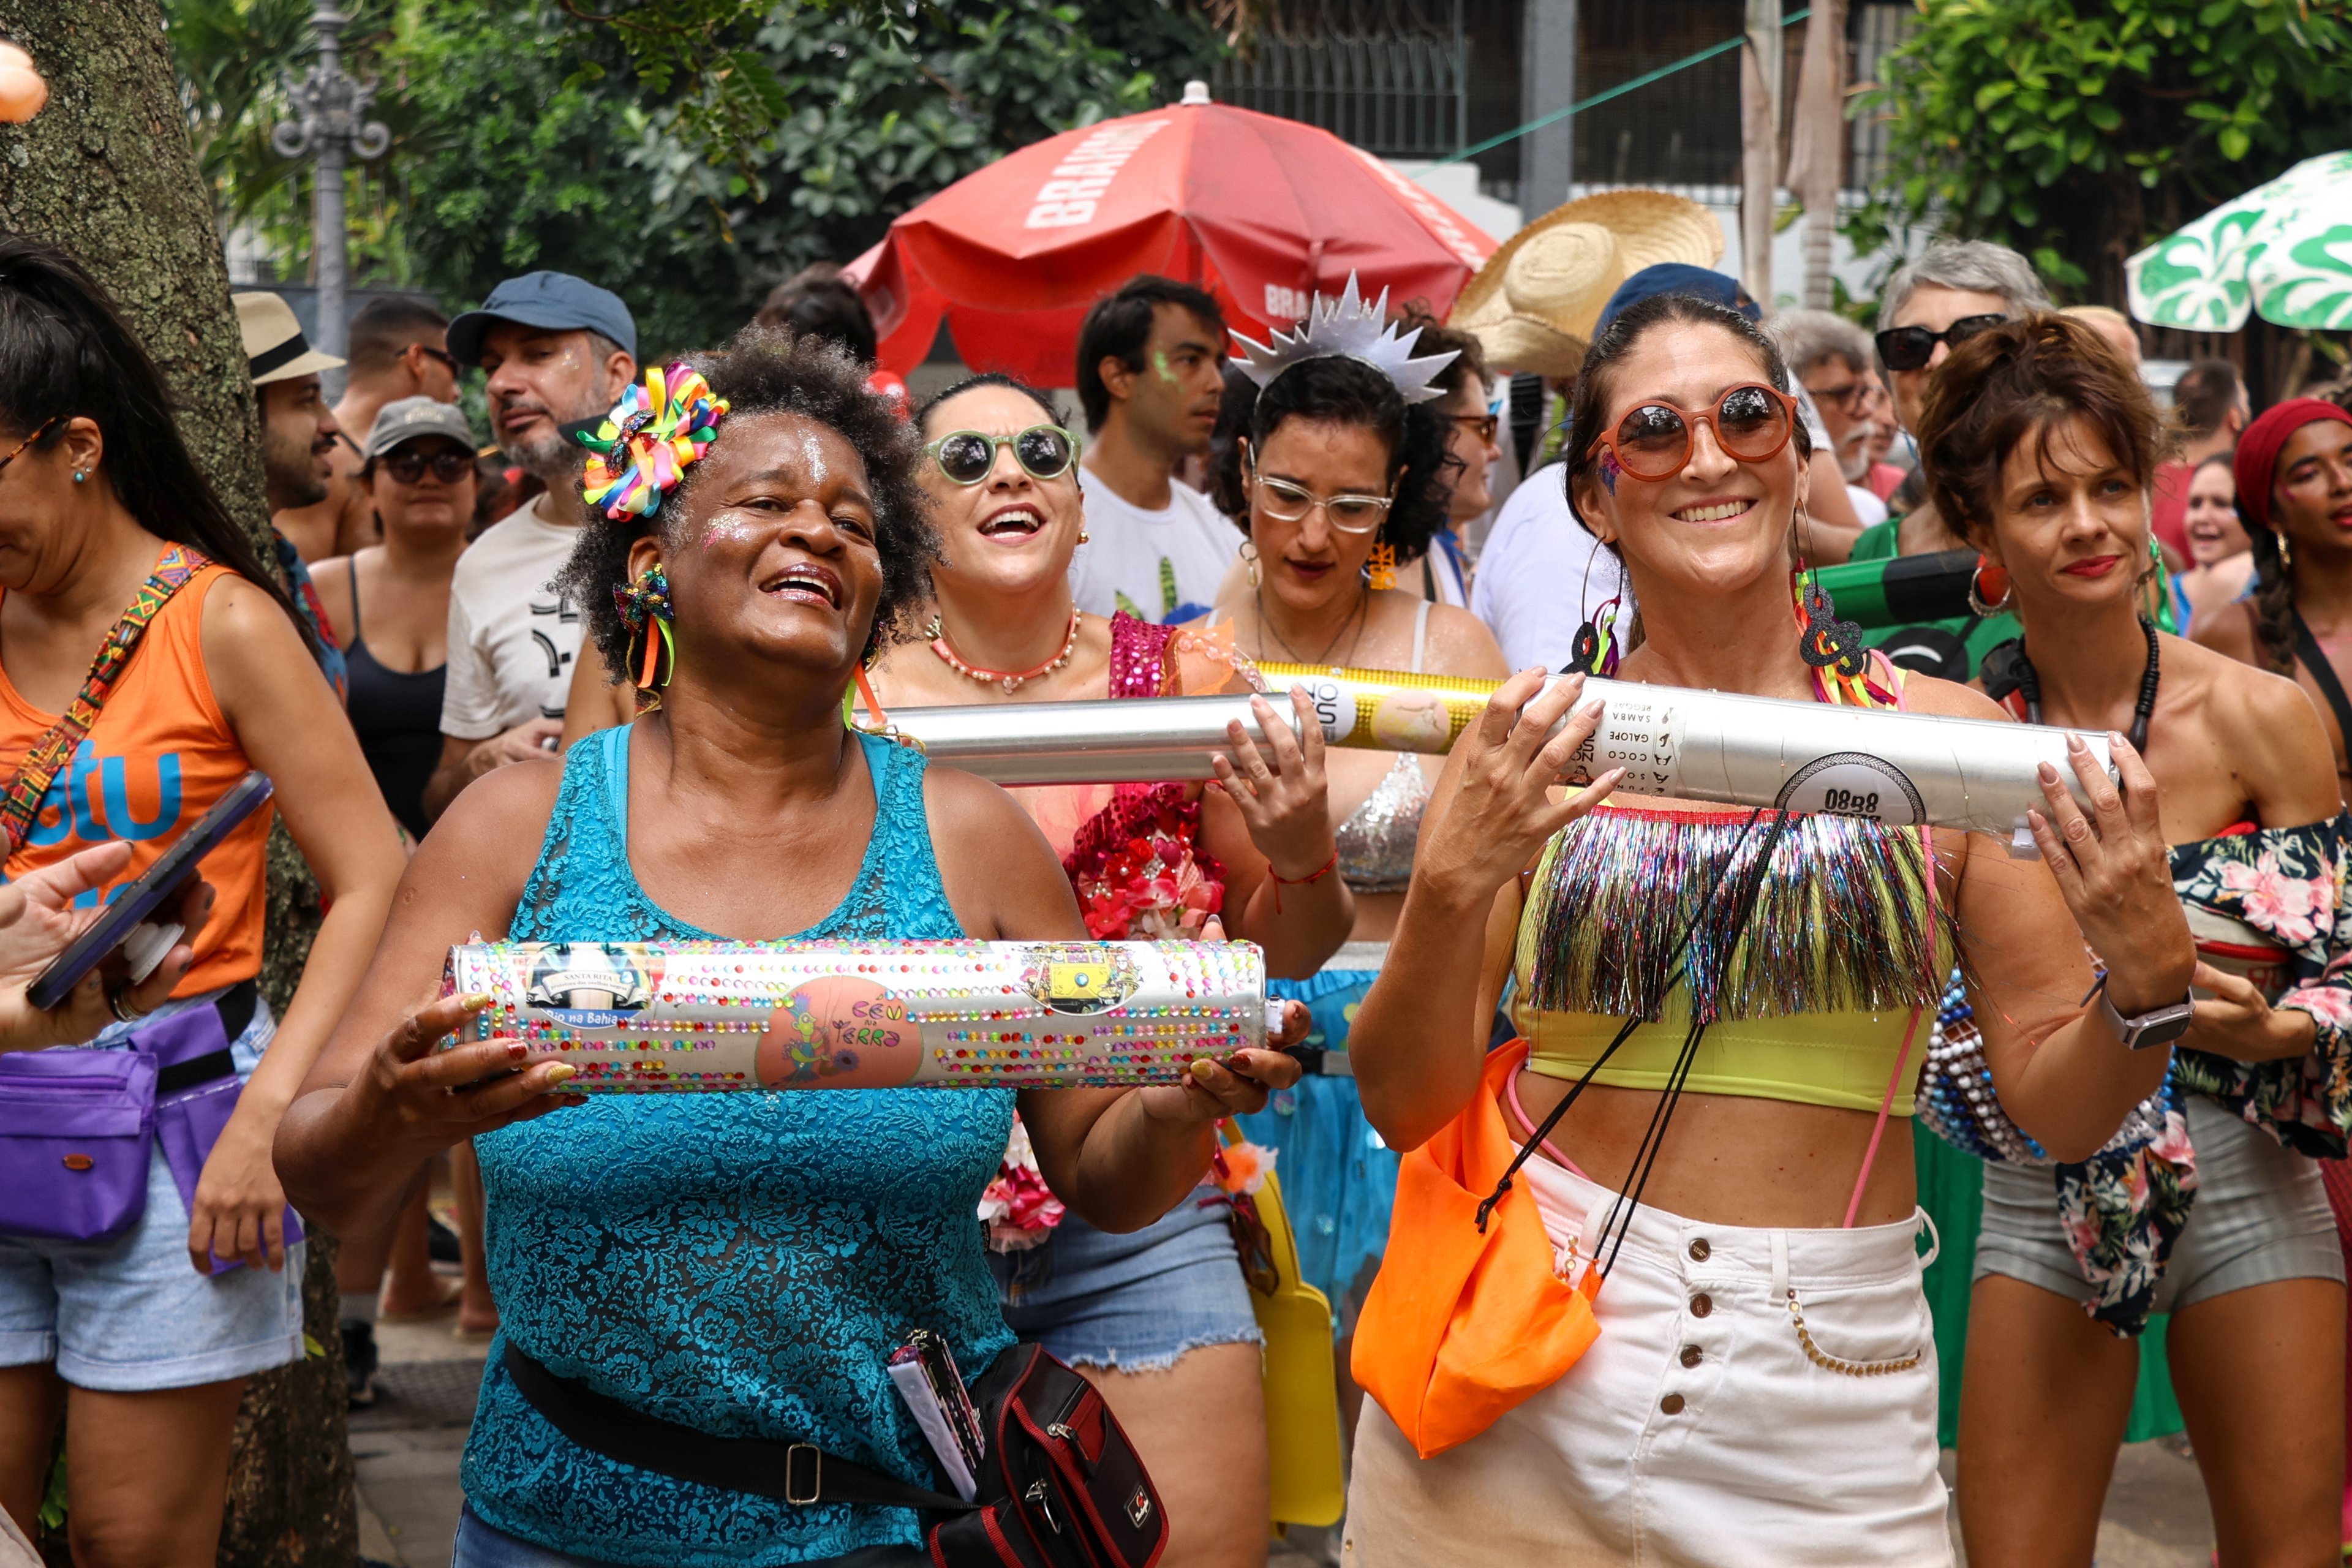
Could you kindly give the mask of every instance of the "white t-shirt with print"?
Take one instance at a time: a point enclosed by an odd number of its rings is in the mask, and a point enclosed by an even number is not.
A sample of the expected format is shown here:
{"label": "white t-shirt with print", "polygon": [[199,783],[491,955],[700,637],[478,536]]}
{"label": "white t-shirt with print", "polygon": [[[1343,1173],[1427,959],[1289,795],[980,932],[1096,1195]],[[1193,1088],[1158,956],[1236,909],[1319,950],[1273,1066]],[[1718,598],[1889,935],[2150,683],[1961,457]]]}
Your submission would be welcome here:
{"label": "white t-shirt with print", "polygon": [[1070,569],[1071,587],[1078,608],[1105,617],[1124,607],[1145,621],[1159,623],[1187,620],[1208,611],[1244,538],[1238,527],[1217,512],[1205,496],[1173,479],[1170,506],[1154,511],[1136,507],[1112,492],[1108,483],[1089,473],[1084,473],[1084,521],[1090,541],[1077,549]]}
{"label": "white t-shirt with print", "polygon": [[442,731],[467,742],[485,740],[536,718],[562,719],[584,625],[576,607],[560,596],[550,584],[572,556],[581,530],[548,521],[552,497],[544,494],[487,530],[457,560],[451,585]]}

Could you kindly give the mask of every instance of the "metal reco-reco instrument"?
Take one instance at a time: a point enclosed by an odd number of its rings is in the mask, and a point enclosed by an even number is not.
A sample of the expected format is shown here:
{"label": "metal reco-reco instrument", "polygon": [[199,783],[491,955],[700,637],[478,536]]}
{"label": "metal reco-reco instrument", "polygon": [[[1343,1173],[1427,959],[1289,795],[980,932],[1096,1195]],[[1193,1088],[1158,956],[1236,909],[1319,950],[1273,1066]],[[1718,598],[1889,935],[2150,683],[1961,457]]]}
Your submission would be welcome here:
{"label": "metal reco-reco instrument", "polygon": [[[1591,678],[1585,689],[1605,704],[1599,730],[1575,754],[1568,779],[1579,784],[1614,767],[1625,768],[1624,792],[1731,805],[1865,816],[1896,826],[1927,825],[1990,833],[2030,855],[2025,812],[2045,806],[2036,768],[2048,762],[2082,798],[2066,753],[2067,730],[1759,697]],[[1248,695],[892,709],[889,731],[943,763],[1006,785],[1209,779],[1234,721],[1262,740]],[[1306,687],[1328,744],[1426,753],[1443,752],[1484,708],[1498,683],[1400,672],[1262,663],[1258,668],[1277,695],[1295,684]],[[2100,765],[2114,773],[2105,736],[2081,731]]]}

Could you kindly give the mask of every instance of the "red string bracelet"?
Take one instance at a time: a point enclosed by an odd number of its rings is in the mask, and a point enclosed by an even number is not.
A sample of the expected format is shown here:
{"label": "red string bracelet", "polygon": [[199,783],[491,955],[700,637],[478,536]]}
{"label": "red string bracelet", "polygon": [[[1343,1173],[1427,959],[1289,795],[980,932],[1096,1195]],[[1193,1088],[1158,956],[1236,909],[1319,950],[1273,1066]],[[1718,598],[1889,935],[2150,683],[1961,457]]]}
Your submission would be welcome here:
{"label": "red string bracelet", "polygon": [[1305,877],[1295,879],[1284,879],[1268,864],[1268,876],[1276,887],[1276,908],[1277,913],[1282,912],[1279,889],[1282,885],[1307,885],[1318,881],[1335,868],[1338,859],[1338,852],[1336,847],[1330,857],[1317,869]]}

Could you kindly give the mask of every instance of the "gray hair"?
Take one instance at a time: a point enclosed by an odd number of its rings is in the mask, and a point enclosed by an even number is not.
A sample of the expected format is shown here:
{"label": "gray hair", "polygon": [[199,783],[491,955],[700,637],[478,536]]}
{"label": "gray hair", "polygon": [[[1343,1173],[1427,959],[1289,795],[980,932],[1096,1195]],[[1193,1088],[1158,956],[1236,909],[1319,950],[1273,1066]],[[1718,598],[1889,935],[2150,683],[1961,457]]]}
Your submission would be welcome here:
{"label": "gray hair", "polygon": [[1856,374],[1870,371],[1876,365],[1870,337],[1853,321],[1829,310],[1792,309],[1775,313],[1767,325],[1776,338],[1791,370],[1801,379],[1826,359],[1842,358]]}
{"label": "gray hair", "polygon": [[1882,298],[1879,326],[1891,327],[1912,294],[1923,285],[1999,295],[2016,315],[2052,310],[2052,301],[2026,258],[2011,248],[1990,241],[1939,241],[1894,273]]}

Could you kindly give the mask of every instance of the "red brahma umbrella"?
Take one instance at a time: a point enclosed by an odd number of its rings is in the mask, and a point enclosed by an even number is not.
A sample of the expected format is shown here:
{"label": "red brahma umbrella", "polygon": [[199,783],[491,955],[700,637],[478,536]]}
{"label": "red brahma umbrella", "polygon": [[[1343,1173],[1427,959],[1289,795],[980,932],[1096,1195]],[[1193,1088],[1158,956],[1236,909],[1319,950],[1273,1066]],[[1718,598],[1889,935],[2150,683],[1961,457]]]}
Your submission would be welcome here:
{"label": "red brahma umbrella", "polygon": [[1369,297],[1386,288],[1397,302],[1424,300],[1440,317],[1496,245],[1471,222],[1379,160],[1312,126],[1211,102],[1195,87],[1182,103],[1061,133],[1013,153],[960,181],[897,219],[884,241],[846,268],[877,321],[881,366],[903,373],[925,358],[944,315],[964,362],[1048,386],[1072,385],[1076,331],[1087,307],[1139,273],[1155,273],[1198,284],[1217,297],[1233,329],[1256,337],[1303,316],[1314,293],[1337,294],[1353,271]]}

